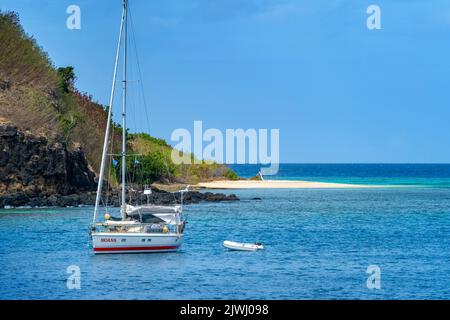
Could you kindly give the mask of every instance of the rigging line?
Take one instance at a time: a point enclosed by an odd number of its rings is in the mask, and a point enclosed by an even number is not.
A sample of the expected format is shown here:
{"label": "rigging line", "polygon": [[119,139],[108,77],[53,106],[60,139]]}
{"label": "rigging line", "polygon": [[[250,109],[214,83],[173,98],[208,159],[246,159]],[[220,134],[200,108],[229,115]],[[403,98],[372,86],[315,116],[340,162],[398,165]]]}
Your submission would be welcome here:
{"label": "rigging line", "polygon": [[[106,200],[106,210],[108,210],[109,197],[110,193],[111,185],[110,181],[111,177],[111,170],[113,159],[114,159],[112,155],[108,163],[108,177],[107,181]],[[112,154],[113,150],[114,138],[114,129],[115,127],[113,123],[111,131],[110,144],[110,153]]]}
{"label": "rigging line", "polygon": [[[132,187],[132,192],[130,192],[129,197],[130,204],[134,203],[133,202],[134,200],[135,204],[138,204],[135,198],[136,198],[133,190],[136,183],[136,160],[138,155],[136,154],[130,154],[128,159],[132,159],[131,158],[132,155],[134,157],[132,161],[132,170],[127,170],[127,178],[130,183]],[[135,109],[136,104],[135,104],[133,99],[133,95],[129,95],[130,98],[129,103],[130,107],[129,110],[131,110],[131,116],[133,119],[134,123],[136,123],[136,113],[135,115],[136,107]],[[129,167],[128,163],[127,162],[127,167]],[[132,71],[130,74],[133,75]]]}
{"label": "rigging line", "polygon": [[132,11],[129,8],[129,14],[131,30],[131,36],[135,54],[136,58],[136,62],[138,71],[139,83],[140,83],[142,96],[144,107],[145,114],[146,116],[148,133],[150,134],[150,124],[147,106],[145,93],[142,79],[142,75],[140,65],[138,54],[137,46],[137,42],[135,36],[134,20],[133,19]]}
{"label": "rigging line", "polygon": [[[129,126],[131,132],[131,125],[129,124],[134,123],[132,124],[136,125],[135,110],[134,100],[133,99],[134,89],[135,88],[130,85],[127,87],[128,91],[127,100],[129,107],[127,110],[127,114],[129,119],[134,121],[128,121]],[[130,82],[129,78],[130,79],[134,79],[133,64],[131,60],[131,55],[129,55],[128,58],[128,62],[127,73],[128,75],[127,82]],[[129,36],[128,41],[131,45],[131,36]]]}
{"label": "rigging line", "polygon": [[[128,17],[130,21],[131,33],[130,41],[133,45],[136,58],[136,62],[138,71],[139,81],[141,89],[144,107],[144,109],[146,116],[148,133],[150,134],[150,123],[147,108],[146,98],[144,89],[143,80],[138,52],[137,48],[133,16],[131,8],[128,8]],[[173,177],[169,169],[167,162],[167,157],[162,151],[163,160],[167,175],[168,178]],[[173,199],[176,204],[177,199],[175,193],[171,192]]]}
{"label": "rigging line", "polygon": [[114,69],[112,85],[108,113],[108,117],[106,126],[105,139],[103,146],[100,169],[99,180],[97,188],[97,192],[96,196],[94,212],[92,220],[92,225],[95,225],[96,217],[98,212],[98,208],[101,197],[103,179],[104,171],[104,166],[106,158],[108,138],[110,126],[112,121],[111,116],[112,107],[113,105],[114,93],[116,82],[117,70],[118,64],[121,45],[121,41],[123,28],[125,20],[125,13],[123,9],[121,23],[120,25],[118,42],[116,51]]}
{"label": "rigging line", "polygon": [[[130,94],[129,97],[129,102],[131,106],[130,110],[131,116],[133,120],[133,122],[137,127],[136,114],[138,109],[137,106],[139,105],[138,100],[136,104],[136,102],[133,94]],[[130,74],[133,78],[135,75],[135,71],[131,62],[129,67],[130,71]],[[133,85],[132,88],[132,92],[136,93],[136,89]]]}
{"label": "rigging line", "polygon": [[[106,166],[108,166],[108,176],[106,180],[106,199],[103,198],[101,194],[100,198],[100,201],[105,209],[106,213],[108,210],[108,203],[109,199],[108,194],[109,196],[110,182],[110,163],[108,160],[108,164],[105,163]],[[111,128],[112,126],[112,128],[115,126],[112,124]],[[112,113],[111,116],[113,116]],[[111,131],[110,134],[111,136]],[[114,129],[110,129],[112,130]]]}
{"label": "rigging line", "polygon": [[[129,92],[128,96],[129,100],[128,103],[130,107],[128,109],[128,114],[132,119],[135,127],[137,123],[136,118],[136,110],[137,110],[136,106],[134,99],[134,95],[132,94],[135,90],[134,85],[133,87],[129,86]],[[132,184],[135,183],[135,161],[133,161],[133,170],[127,170],[127,177],[128,181]],[[135,76],[133,63],[129,63],[129,71],[130,77],[134,79],[134,75]],[[133,200],[132,195],[130,192],[129,199],[129,200],[131,204]],[[136,159],[136,155],[134,155],[135,160]],[[130,43],[132,42],[130,38]],[[131,60],[130,58],[129,61]]]}
{"label": "rigging line", "polygon": [[[132,44],[134,48],[134,53],[137,58],[137,49],[135,35],[134,27],[132,17],[132,13],[129,8],[130,28],[131,33],[130,40],[130,44]],[[138,173],[141,172],[140,176],[143,177],[143,170],[142,166],[136,164],[135,160],[133,164],[133,169],[131,177],[132,181],[138,178]],[[130,97],[130,102],[132,106],[137,106],[140,101],[136,102],[132,94]],[[132,116],[135,124],[137,124],[136,117],[136,112],[137,108],[132,108]],[[136,76],[135,72],[136,72],[133,64],[130,64],[130,69],[132,76]],[[144,104],[144,108],[146,115],[147,123],[149,122],[147,110],[145,103],[145,96],[143,99]],[[139,82],[142,89],[141,91],[143,94],[142,80],[142,76]],[[136,57],[136,64],[139,65],[139,61]],[[140,91],[138,90],[134,87],[136,91]],[[136,154],[135,159],[136,161]]]}

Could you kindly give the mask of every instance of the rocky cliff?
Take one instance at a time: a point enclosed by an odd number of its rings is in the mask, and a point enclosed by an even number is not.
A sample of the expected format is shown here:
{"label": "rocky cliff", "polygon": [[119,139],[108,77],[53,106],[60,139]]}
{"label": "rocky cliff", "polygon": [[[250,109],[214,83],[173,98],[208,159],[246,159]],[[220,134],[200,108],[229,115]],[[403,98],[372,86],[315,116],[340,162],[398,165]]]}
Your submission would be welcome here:
{"label": "rocky cliff", "polygon": [[[4,196],[8,194],[8,199],[24,198],[43,197],[54,195],[66,195],[94,191],[96,187],[95,175],[89,168],[82,150],[76,146],[70,150],[61,142],[50,142],[44,137],[35,135],[28,131],[22,131],[12,124],[6,123],[0,124],[0,196]],[[18,203],[3,203],[13,205]]]}
{"label": "rocky cliff", "polygon": [[[48,141],[46,137],[35,135],[28,131],[23,131],[9,123],[0,123],[0,208],[6,207],[29,206],[35,207],[50,206],[65,206],[94,205],[96,182],[94,173],[89,167],[83,152],[78,145],[69,150],[63,143]],[[136,190],[131,186],[127,191],[127,198],[132,198],[134,204],[146,203],[163,204],[180,203],[180,193],[169,193],[152,187],[152,195],[148,197],[144,195],[142,190]],[[240,199],[233,195],[229,195],[206,192],[191,191],[184,194],[184,203],[197,203],[203,201],[213,202],[220,201],[235,201]],[[108,205],[119,206],[119,189],[108,190]]]}

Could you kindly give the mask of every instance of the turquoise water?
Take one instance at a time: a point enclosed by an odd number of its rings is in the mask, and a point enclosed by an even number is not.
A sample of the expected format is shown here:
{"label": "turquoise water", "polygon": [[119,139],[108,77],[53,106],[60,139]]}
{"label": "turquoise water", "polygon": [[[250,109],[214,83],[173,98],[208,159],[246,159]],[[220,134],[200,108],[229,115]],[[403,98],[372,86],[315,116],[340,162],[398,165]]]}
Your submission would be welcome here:
{"label": "turquoise water", "polygon": [[[358,184],[381,185],[415,186],[430,187],[443,187],[450,188],[450,164],[280,164],[278,174],[271,176],[266,176],[265,179],[284,180],[297,180],[344,183]],[[255,176],[260,169],[260,165],[250,165],[231,165],[231,167],[239,176],[247,178]]]}
{"label": "turquoise water", "polygon": [[[204,203],[185,207],[188,219],[185,242],[180,253],[105,255],[94,256],[88,246],[88,228],[93,208],[35,209],[12,209],[0,211],[0,299],[248,299],[450,299],[450,188],[428,188],[289,190],[243,190],[235,192],[243,200],[233,203]],[[257,252],[229,252],[222,247],[222,241],[261,241],[267,249]],[[81,289],[69,290],[66,286],[67,275],[66,268],[70,265],[79,265],[81,272]],[[369,265],[377,265],[381,271],[381,289],[368,289],[366,283],[368,275],[366,271]],[[260,201],[250,200],[260,196]]]}

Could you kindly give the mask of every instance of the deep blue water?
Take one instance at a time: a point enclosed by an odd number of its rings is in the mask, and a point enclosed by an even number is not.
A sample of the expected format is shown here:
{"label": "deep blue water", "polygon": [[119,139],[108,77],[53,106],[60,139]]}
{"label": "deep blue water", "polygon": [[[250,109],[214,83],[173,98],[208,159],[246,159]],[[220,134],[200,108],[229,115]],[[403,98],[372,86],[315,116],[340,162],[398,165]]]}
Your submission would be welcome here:
{"label": "deep blue water", "polygon": [[[88,227],[92,214],[92,208],[12,209],[0,211],[0,299],[9,299],[222,299],[450,299],[450,188],[429,187],[356,189],[240,190],[235,192],[242,200],[234,203],[207,203],[185,206],[188,219],[185,242],[180,252],[153,254],[93,255],[88,246]],[[266,249],[258,252],[231,252],[222,247],[222,241],[226,240],[262,242]],[[81,270],[81,290],[69,290],[66,286],[66,267],[77,264]],[[368,289],[366,283],[368,275],[366,271],[369,265],[377,265],[381,271],[381,289]],[[447,178],[446,170],[441,178],[437,175],[429,180]],[[250,200],[259,196],[262,200]]]}
{"label": "deep blue water", "polygon": [[[265,179],[298,180],[328,182],[349,183],[379,185],[409,185],[439,187],[450,187],[450,164],[280,164],[278,174],[273,176],[266,176]],[[260,165],[250,165],[229,165],[239,176],[247,178],[255,176],[260,169]]]}

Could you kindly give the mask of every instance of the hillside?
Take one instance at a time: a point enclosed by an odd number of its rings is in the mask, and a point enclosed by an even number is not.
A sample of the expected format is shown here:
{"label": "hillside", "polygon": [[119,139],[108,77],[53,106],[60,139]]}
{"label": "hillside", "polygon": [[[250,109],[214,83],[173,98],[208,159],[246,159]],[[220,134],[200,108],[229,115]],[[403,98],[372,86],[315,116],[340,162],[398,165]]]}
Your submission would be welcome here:
{"label": "hillside", "polygon": [[0,18],[0,120],[11,123],[21,130],[27,130],[38,136],[42,136],[50,142],[59,142],[64,144],[69,150],[82,149],[93,171],[98,171],[101,148],[99,141],[103,139],[106,122],[106,115],[103,106],[92,101],[90,97],[77,91],[74,87],[75,76],[71,68],[54,68],[46,53],[39,47],[34,39],[26,35],[19,22],[18,16],[14,13],[2,13]]}
{"label": "hillside", "polygon": [[[91,191],[95,190],[94,176],[98,174],[107,115],[106,108],[92,99],[89,95],[78,91],[75,86],[76,75],[72,67],[55,68],[49,57],[33,38],[26,34],[20,24],[18,14],[9,12],[0,14],[0,125],[14,133],[14,139],[5,135],[0,137],[0,145],[3,149],[1,162],[8,162],[8,170],[0,171],[0,195],[20,191],[36,193],[45,191],[65,194],[81,191]],[[173,148],[163,140],[144,134],[127,134],[127,143],[130,153],[140,154],[139,159],[128,158],[127,163],[130,170],[129,178],[134,182],[152,183],[156,182],[169,183],[174,182],[191,183],[218,178],[236,178],[235,174],[224,165],[209,163],[197,165],[174,165],[169,157]],[[72,186],[73,182],[69,179],[61,179],[61,175],[70,178],[70,168],[76,164],[71,162],[73,158],[77,158],[80,174],[87,177],[81,186]],[[17,149],[7,146],[29,143],[29,139],[39,141],[39,159],[29,152],[18,155],[12,153],[31,149],[25,145]],[[30,173],[27,167],[31,165],[31,158],[50,171],[36,169]],[[113,128],[113,141],[120,141],[121,127],[114,123]],[[113,185],[117,185],[119,177],[113,165],[110,175]],[[64,158],[67,164],[62,167],[52,165],[61,161],[55,153]],[[112,152],[116,153],[121,149],[121,144],[114,144]],[[55,187],[54,182],[59,180],[62,185]],[[57,174],[51,170],[59,170]]]}

